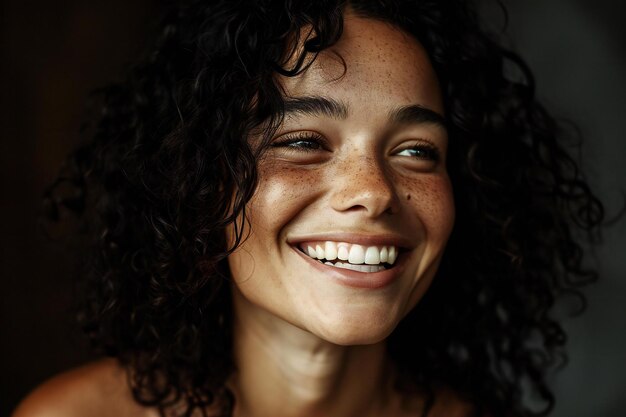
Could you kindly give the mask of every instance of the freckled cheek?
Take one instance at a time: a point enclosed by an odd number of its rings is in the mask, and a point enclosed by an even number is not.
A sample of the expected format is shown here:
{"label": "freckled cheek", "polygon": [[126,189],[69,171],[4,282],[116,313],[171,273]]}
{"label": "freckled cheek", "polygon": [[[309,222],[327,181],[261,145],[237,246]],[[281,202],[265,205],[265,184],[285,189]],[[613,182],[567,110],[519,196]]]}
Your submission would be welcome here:
{"label": "freckled cheek", "polygon": [[280,162],[267,162],[259,166],[259,182],[254,195],[247,206],[248,212],[253,228],[275,229],[283,226],[301,211],[305,209],[315,192],[316,188],[320,186],[320,176],[313,171],[287,165]]}
{"label": "freckled cheek", "polygon": [[452,186],[447,176],[438,176],[407,182],[405,184],[404,202],[415,210],[423,225],[428,236],[440,242],[445,242],[451,233],[454,222],[455,212]]}

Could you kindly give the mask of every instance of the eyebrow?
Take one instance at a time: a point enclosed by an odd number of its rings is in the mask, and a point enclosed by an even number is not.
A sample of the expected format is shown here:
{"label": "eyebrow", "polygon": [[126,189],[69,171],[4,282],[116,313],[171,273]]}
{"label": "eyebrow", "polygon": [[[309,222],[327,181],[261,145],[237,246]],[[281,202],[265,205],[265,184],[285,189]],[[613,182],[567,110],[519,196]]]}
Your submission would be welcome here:
{"label": "eyebrow", "polygon": [[298,97],[285,100],[284,105],[284,115],[295,114],[319,116],[324,116],[336,119],[343,119],[347,118],[349,112],[348,107],[345,103],[329,98],[314,96],[310,96],[306,97]]}
{"label": "eyebrow", "polygon": [[445,118],[440,114],[432,110],[422,106],[416,105],[406,105],[393,110],[389,114],[389,118],[393,124],[407,124],[411,123],[420,124],[432,124],[437,125],[444,129],[447,129],[447,124]]}
{"label": "eyebrow", "polygon": [[[347,118],[349,113],[349,107],[346,103],[330,98],[318,96],[306,96],[302,97],[289,98],[284,101],[284,115],[296,114],[308,116],[324,116],[335,119],[341,120]],[[391,124],[432,124],[437,125],[445,129],[447,124],[445,118],[435,111],[419,105],[406,105],[391,110],[388,115],[389,120]]]}

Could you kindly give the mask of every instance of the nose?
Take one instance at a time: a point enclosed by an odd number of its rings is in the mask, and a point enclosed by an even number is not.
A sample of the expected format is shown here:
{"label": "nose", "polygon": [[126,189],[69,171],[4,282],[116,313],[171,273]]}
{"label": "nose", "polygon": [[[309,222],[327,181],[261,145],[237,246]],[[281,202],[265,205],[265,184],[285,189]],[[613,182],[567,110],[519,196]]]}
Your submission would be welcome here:
{"label": "nose", "polygon": [[331,197],[331,207],[338,212],[359,212],[371,218],[375,218],[385,214],[393,214],[397,212],[399,207],[399,199],[392,181],[382,165],[375,157],[362,155],[339,162],[333,178],[333,191]]}

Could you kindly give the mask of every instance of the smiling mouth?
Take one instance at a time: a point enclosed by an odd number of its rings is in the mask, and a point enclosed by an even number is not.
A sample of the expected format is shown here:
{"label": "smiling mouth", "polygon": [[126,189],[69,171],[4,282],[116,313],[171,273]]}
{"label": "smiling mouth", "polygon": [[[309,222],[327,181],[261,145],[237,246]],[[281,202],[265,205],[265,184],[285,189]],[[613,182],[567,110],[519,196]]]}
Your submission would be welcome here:
{"label": "smiling mouth", "polygon": [[392,268],[397,259],[399,248],[393,245],[381,246],[366,246],[344,242],[325,241],[323,242],[303,242],[298,245],[298,249],[307,256],[323,264],[337,268],[346,269],[366,273],[373,273],[383,271]]}

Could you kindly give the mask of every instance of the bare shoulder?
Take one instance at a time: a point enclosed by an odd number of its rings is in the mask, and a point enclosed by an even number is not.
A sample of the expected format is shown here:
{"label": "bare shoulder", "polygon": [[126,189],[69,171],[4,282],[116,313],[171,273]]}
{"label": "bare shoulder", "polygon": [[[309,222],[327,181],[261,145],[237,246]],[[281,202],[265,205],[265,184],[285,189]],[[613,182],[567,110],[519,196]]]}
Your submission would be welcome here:
{"label": "bare shoulder", "polygon": [[109,417],[124,417],[128,416],[139,417],[150,417],[158,415],[154,410],[141,406],[134,401],[128,385],[125,371],[114,359],[103,359],[60,374],[45,382],[26,397],[14,412],[13,417],[76,417],[80,416]]}

